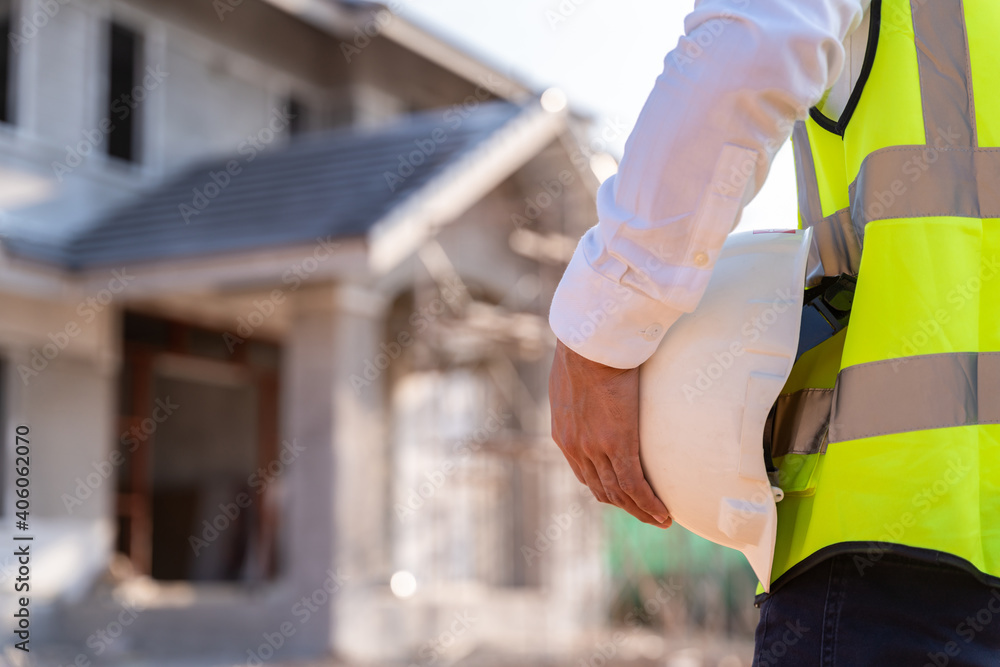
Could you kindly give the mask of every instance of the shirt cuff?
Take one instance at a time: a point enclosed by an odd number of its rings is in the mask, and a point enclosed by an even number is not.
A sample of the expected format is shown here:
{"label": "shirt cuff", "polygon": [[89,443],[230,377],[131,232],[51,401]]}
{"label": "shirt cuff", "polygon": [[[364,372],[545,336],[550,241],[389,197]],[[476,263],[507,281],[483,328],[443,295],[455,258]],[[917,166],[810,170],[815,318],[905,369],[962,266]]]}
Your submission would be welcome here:
{"label": "shirt cuff", "polygon": [[665,304],[629,287],[614,282],[592,268],[588,263],[584,253],[578,249],[571,260],[554,296],[549,315],[549,323],[556,336],[568,347],[578,354],[592,361],[616,368],[625,369],[637,367],[654,353],[666,331],[685,312]]}

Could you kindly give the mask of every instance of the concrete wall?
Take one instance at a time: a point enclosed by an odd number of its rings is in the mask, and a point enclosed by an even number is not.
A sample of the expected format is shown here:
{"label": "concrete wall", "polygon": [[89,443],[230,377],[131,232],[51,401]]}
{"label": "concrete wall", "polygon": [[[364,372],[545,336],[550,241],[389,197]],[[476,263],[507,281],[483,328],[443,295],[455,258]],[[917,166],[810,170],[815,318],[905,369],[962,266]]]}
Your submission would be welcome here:
{"label": "concrete wall", "polygon": [[[58,237],[86,225],[100,211],[121,203],[171,173],[201,159],[236,154],[247,148],[247,139],[263,131],[292,94],[306,107],[305,127],[313,130],[349,124],[376,125],[408,111],[457,104],[482,90],[479,82],[469,82],[379,36],[358,52],[345,55],[340,41],[260,0],[246,0],[222,15],[214,3],[197,0],[57,0],[16,0],[27,23],[17,20],[17,121],[0,127],[0,214],[0,227],[14,230],[40,226]],[[118,120],[106,111],[107,25],[112,19],[137,31],[142,36],[144,64],[151,69],[140,77],[143,99],[129,112],[140,119],[139,161],[129,164],[107,157],[101,124]],[[277,147],[288,139],[285,127],[266,146]]]}
{"label": "concrete wall", "polygon": [[[209,155],[234,152],[246,133],[264,127],[271,110],[292,93],[310,108],[319,128],[328,124],[329,110],[343,97],[347,79],[346,64],[338,57],[337,40],[259,0],[248,0],[220,20],[212,4],[190,0],[171,2],[148,0],[101,2],[92,0],[56,4],[58,8],[38,31],[27,30],[20,46],[19,113],[14,131],[37,141],[37,147],[65,153],[66,143],[75,146],[106,117],[106,36],[108,22],[113,20],[134,29],[143,37],[145,65],[167,75],[143,82],[149,94],[134,107],[144,122],[142,171],[167,171]],[[108,164],[95,152],[87,162]]]}
{"label": "concrete wall", "polygon": [[[30,585],[31,611],[38,630],[52,612],[52,602],[81,600],[97,575],[106,567],[115,537],[111,505],[115,484],[115,469],[108,456],[114,428],[118,357],[116,320],[112,309],[95,310],[86,305],[79,294],[59,302],[34,300],[0,291],[0,343],[0,355],[6,363],[3,384],[2,481],[3,505],[0,538],[12,545],[12,533],[32,536]],[[29,427],[29,499],[28,530],[15,530],[15,428],[23,425]],[[0,559],[0,612],[7,616],[15,608],[14,583],[18,564],[11,551]]]}
{"label": "concrete wall", "polygon": [[[22,21],[16,22],[17,56],[17,107],[15,124],[0,126],[0,215],[0,224],[9,230],[42,228],[57,238],[85,225],[97,214],[124,201],[173,172],[204,158],[236,154],[247,146],[247,139],[269,127],[276,111],[283,109],[292,94],[307,108],[306,128],[319,129],[352,122],[355,114],[346,62],[340,55],[337,40],[259,0],[247,0],[220,20],[211,2],[192,0],[64,0],[47,3],[48,12],[35,0],[20,0]],[[107,114],[107,26],[111,19],[130,27],[142,35],[145,70],[137,81],[143,88],[129,113],[140,120],[139,160],[131,164],[106,157],[103,124],[118,122],[118,112]],[[262,143],[271,149],[288,141],[287,122],[279,121],[277,136]]]}

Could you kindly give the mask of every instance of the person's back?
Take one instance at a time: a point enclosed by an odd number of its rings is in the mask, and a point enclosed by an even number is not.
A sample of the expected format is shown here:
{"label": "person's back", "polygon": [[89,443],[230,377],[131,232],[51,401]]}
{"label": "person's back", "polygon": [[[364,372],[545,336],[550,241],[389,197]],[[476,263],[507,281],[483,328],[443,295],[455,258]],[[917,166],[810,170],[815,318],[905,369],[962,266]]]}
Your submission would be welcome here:
{"label": "person's back", "polygon": [[[786,479],[786,502],[781,505],[775,576],[851,541],[867,543],[856,560],[862,569],[889,549],[936,561],[944,557],[912,550],[927,549],[957,557],[979,572],[1000,577],[1000,522],[984,523],[990,516],[1000,520],[1000,425],[1000,292],[1000,221],[1000,169],[1000,107],[991,115],[1000,50],[991,36],[1000,25],[995,3],[968,0],[964,3],[929,0],[911,5],[907,0],[875,2],[865,71],[844,113],[834,121],[817,111],[795,131],[802,222],[817,229],[824,265],[859,274],[849,325],[844,333],[798,363],[819,367],[832,356],[840,362],[787,389],[777,408],[782,418],[775,424],[776,464],[788,450],[806,457]],[[811,422],[795,417],[809,413]]]}
{"label": "person's back", "polygon": [[[861,62],[848,63],[843,76],[856,79],[846,99],[827,94],[794,131],[801,223],[814,229],[825,275],[857,275],[857,286],[847,328],[801,357],[775,408],[774,428],[767,434],[782,491],[770,595],[760,595],[757,665],[1000,665],[1000,623],[990,625],[1000,603],[1000,447],[1000,141],[1000,47],[993,38],[1000,29],[1000,5],[986,0],[872,0]],[[552,324],[562,343],[552,374],[553,433],[580,478],[599,496],[654,524],[664,513],[633,475],[634,426],[597,424],[605,404],[633,413],[630,370],[650,354],[648,343],[617,350],[634,322],[693,310],[692,298],[678,299],[679,272],[709,268],[721,241],[705,228],[730,229],[742,205],[759,188],[760,178],[734,197],[709,178],[686,234],[677,233],[676,220],[647,202],[672,187],[661,175],[629,171],[629,153],[649,129],[641,119],[624,158],[614,203],[601,203],[614,233],[597,229],[576,253],[606,279],[632,287],[660,306],[633,299],[619,324],[587,341],[569,341],[566,323],[585,310],[574,293],[582,271],[571,266],[553,306]],[[727,145],[760,141],[757,157],[768,161],[784,136],[775,124],[803,112],[788,101],[812,95],[809,79],[793,80],[799,70],[789,66],[788,89],[741,87],[727,75],[720,99],[744,94],[746,118],[733,120],[734,130],[710,128]],[[779,38],[789,32],[782,20],[858,26],[859,1],[775,1],[756,6],[744,3],[729,17],[737,32],[777,25]],[[806,52],[800,72],[836,61],[829,38],[810,44],[778,44],[760,48],[754,66],[766,67],[791,53]],[[640,270],[642,258],[627,241],[640,237],[669,246],[658,258],[674,271]],[[723,206],[705,207],[718,194],[737,202],[732,214]],[[808,629],[789,644],[787,623]],[[628,266],[607,268],[604,254],[620,259]],[[611,474],[600,467],[600,455],[612,461]],[[644,336],[654,347],[663,331]],[[674,53],[677,79],[686,76]],[[610,377],[616,385],[590,389]],[[717,3],[703,2],[698,11],[707,12]],[[669,55],[664,80],[673,79]]]}

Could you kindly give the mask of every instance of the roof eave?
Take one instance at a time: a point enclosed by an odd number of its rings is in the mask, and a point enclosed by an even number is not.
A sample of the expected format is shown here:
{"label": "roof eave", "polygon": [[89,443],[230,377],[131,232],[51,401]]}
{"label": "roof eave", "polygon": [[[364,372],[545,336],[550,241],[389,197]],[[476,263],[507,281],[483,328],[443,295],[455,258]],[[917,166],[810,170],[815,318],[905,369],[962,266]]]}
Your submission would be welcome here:
{"label": "roof eave", "polygon": [[327,0],[263,0],[276,8],[301,20],[306,23],[340,38],[352,37],[352,30],[359,25],[358,10],[347,6],[339,2],[331,2]]}
{"label": "roof eave", "polygon": [[373,35],[381,35],[464,79],[479,85],[501,99],[519,101],[536,93],[531,89],[463,50],[394,12],[382,2],[357,2],[352,5],[326,0],[263,0],[302,21],[345,41],[353,40],[361,35],[369,38]]}
{"label": "roof eave", "polygon": [[[259,248],[246,251],[187,257],[178,257],[140,262],[95,265],[73,269],[12,254],[0,245],[0,292],[14,293],[52,300],[79,300],[107,287],[109,279],[117,272],[127,277],[115,301],[123,306],[136,299],[148,299],[170,294],[225,293],[267,288],[280,288],[286,291],[297,289],[301,285],[329,282],[348,282],[364,280],[367,247],[363,236],[336,238],[320,238],[279,248]],[[316,260],[317,270],[307,274],[295,270],[305,259],[310,257]]]}
{"label": "roof eave", "polygon": [[458,76],[483,88],[499,98],[517,102],[522,102],[538,93],[524,84],[502,73],[497,69],[488,65],[481,60],[401,16],[390,12],[391,18],[382,26],[381,34],[387,38]]}
{"label": "roof eave", "polygon": [[442,227],[452,222],[530,160],[566,130],[568,110],[548,111],[536,100],[474,149],[449,165],[404,202],[390,211],[370,229],[367,237],[370,246],[369,265],[375,274],[384,275],[414,253]]}

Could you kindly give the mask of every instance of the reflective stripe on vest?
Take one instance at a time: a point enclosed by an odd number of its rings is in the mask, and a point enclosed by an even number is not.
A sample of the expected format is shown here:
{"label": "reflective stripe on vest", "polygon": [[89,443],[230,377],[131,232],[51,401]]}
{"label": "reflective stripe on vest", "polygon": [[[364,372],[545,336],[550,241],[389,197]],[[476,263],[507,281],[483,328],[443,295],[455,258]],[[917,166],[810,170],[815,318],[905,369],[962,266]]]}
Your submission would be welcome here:
{"label": "reflective stripe on vest", "polygon": [[772,451],[786,499],[778,504],[779,522],[772,581],[778,581],[828,554],[850,550],[860,571],[876,564],[887,549],[898,548],[916,556],[956,563],[994,584],[1000,583],[1000,224],[1000,136],[1000,52],[993,37],[1000,28],[1000,3],[990,0],[872,0],[873,29],[879,32],[867,82],[856,96],[848,122],[826,122],[816,115],[797,125],[794,132],[801,224],[813,227],[826,274],[858,273],[858,283],[850,325],[842,334],[802,356],[777,403]]}
{"label": "reflective stripe on vest", "polygon": [[981,424],[1000,424],[1000,353],[968,353],[928,355],[874,362],[849,367],[840,372],[832,398],[832,413],[827,442],[833,443],[895,433]]}

